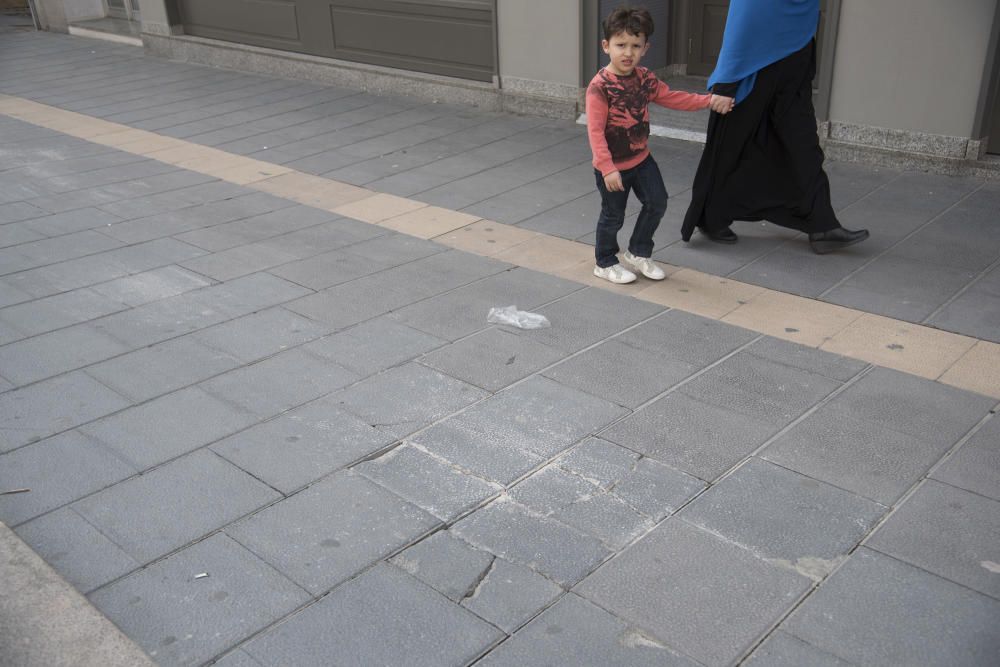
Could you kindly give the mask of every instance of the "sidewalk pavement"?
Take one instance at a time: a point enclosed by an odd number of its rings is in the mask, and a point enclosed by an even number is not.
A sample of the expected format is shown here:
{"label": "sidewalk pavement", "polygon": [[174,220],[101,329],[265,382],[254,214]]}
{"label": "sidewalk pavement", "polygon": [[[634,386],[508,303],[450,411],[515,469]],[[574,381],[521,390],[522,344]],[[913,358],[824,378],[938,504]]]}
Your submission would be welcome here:
{"label": "sidewalk pavement", "polygon": [[[595,200],[583,129],[570,123],[499,114],[147,58],[137,49],[45,33],[6,33],[0,44],[0,494],[0,518],[159,664],[567,664],[989,664],[1000,651],[1000,443],[998,362],[1000,233],[997,183],[830,163],[834,197],[845,226],[870,226],[874,238],[846,253],[814,258],[803,239],[766,225],[740,225],[737,247],[674,242],[700,146],[660,139],[653,145],[674,201],[659,233],[657,258],[672,265],[666,282],[610,289],[587,277]],[[513,304],[548,316],[552,328],[524,331],[485,323],[489,307]]]}

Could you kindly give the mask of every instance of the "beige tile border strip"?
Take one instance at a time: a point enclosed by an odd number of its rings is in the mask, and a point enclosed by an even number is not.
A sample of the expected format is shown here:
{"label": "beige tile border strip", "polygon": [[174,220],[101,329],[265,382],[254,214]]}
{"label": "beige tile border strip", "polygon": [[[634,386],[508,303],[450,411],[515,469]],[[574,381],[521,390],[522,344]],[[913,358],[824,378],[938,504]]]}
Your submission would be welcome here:
{"label": "beige tile border strip", "polygon": [[736,325],[750,330],[923,377],[1000,399],[1000,348],[998,344],[772,290],[687,269],[665,265],[669,278],[661,283],[640,279],[640,283],[619,287],[593,277],[593,247],[462,213],[300,172],[284,167],[15,97],[0,95],[0,113],[83,139],[147,157],[359,220],[484,256]]}

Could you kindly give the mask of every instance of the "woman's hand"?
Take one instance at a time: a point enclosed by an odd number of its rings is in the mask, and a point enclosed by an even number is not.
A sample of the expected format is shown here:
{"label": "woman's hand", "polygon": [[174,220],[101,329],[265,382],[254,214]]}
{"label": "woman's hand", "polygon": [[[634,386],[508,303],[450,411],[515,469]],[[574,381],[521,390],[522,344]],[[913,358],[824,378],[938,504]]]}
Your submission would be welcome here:
{"label": "woman's hand", "polygon": [[710,102],[710,108],[717,113],[725,115],[734,109],[735,103],[734,98],[712,94]]}

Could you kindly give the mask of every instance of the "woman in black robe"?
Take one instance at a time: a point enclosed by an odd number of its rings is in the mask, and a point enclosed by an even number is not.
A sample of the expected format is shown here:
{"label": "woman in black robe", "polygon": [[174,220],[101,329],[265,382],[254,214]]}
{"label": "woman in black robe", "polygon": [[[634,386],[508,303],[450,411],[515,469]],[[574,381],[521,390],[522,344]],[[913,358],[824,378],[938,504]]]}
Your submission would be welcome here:
{"label": "woman in black robe", "polygon": [[[719,66],[708,83],[715,94],[736,98],[736,107],[726,115],[713,112],[709,120],[707,141],[694,181],[692,199],[682,227],[682,239],[688,242],[695,227],[713,241],[736,244],[738,237],[729,227],[734,220],[756,221],[765,220],[809,234],[810,247],[820,255],[865,240],[869,235],[867,230],[850,231],[841,226],[831,206],[829,180],[822,167],[824,156],[818,142],[811,84],[815,74],[815,21],[812,25],[805,45],[737,81],[717,80],[726,76],[726,40],[769,40],[769,35],[754,31],[782,28],[779,13],[796,13],[794,20],[801,26],[810,25],[811,15],[801,16],[803,5],[813,4],[818,18],[818,0],[771,0],[763,3],[734,0],[727,21],[760,22],[761,4],[768,5],[777,15],[752,27],[727,24]],[[744,70],[753,67],[753,58],[765,63],[780,47],[772,44],[769,53],[746,54],[747,49],[740,50]],[[740,72],[739,68],[730,66],[727,73]]]}

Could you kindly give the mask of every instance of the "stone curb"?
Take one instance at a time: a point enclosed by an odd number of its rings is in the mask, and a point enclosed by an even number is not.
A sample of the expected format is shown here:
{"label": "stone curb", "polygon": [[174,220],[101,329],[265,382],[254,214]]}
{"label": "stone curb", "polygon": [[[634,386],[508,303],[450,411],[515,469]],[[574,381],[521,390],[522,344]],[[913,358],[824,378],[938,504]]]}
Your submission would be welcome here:
{"label": "stone curb", "polygon": [[0,641],[0,664],[22,667],[140,667],[155,664],[136,644],[129,639],[86,599],[49,566],[9,528],[0,521]]}

